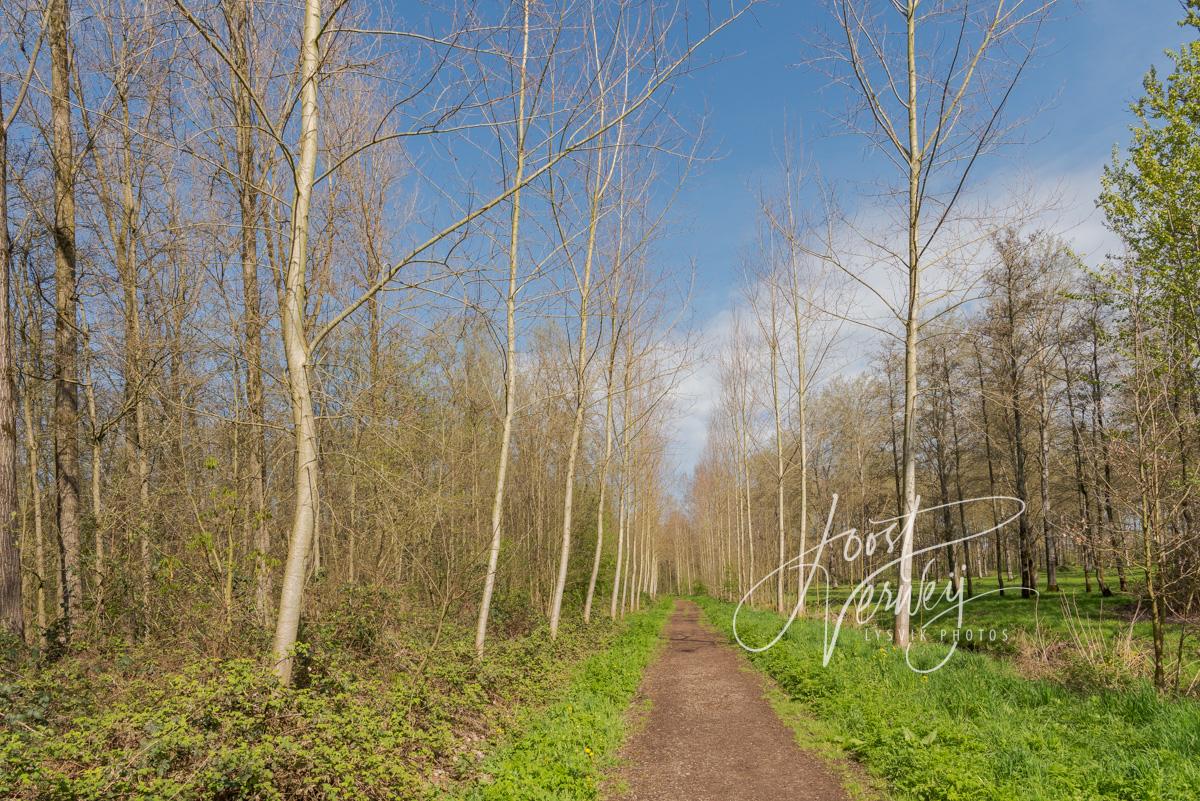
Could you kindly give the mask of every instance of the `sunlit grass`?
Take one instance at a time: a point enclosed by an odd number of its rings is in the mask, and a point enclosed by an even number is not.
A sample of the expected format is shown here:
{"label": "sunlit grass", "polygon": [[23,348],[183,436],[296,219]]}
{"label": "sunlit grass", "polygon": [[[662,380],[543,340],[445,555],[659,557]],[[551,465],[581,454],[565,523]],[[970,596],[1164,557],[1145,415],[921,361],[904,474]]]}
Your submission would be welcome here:
{"label": "sunlit grass", "polygon": [[[813,620],[798,620],[778,645],[749,659],[778,682],[784,692],[822,722],[827,738],[859,759],[875,775],[886,781],[896,798],[929,801],[1066,801],[1072,799],[1092,801],[1194,801],[1200,794],[1200,706],[1191,701],[1158,696],[1144,681],[1124,691],[1078,692],[1053,681],[1025,679],[1010,661],[960,649],[944,667],[926,676],[910,670],[902,653],[857,631],[844,631],[828,667],[822,666],[823,625]],[[739,632],[748,643],[764,643],[778,630],[782,619],[774,613],[750,610],[739,616]],[[703,597],[700,601],[710,621],[729,635],[733,605]],[[946,653],[946,645],[921,643],[913,648],[912,661],[918,666],[936,665]]]}
{"label": "sunlit grass", "polygon": [[[972,578],[973,596],[964,603],[962,630],[956,632],[956,617],[951,604],[941,599],[946,580],[938,582],[932,608],[917,608],[912,617],[913,631],[934,642],[953,642],[957,636],[961,647],[997,653],[1016,653],[1021,647],[1049,649],[1056,643],[1077,644],[1079,636],[1105,641],[1111,647],[1125,646],[1145,661],[1149,659],[1152,631],[1147,608],[1140,606],[1134,593],[1118,591],[1115,572],[1108,576],[1113,595],[1104,598],[1093,579],[1088,593],[1081,569],[1067,566],[1058,569],[1058,592],[1047,592],[1043,575],[1039,578],[1038,592],[1027,598],[1022,597],[1018,579],[1005,582],[1005,593],[1000,595],[995,574]],[[1167,673],[1173,683],[1177,671],[1181,687],[1186,689],[1200,672],[1200,636],[1171,620],[1165,628]],[[827,597],[833,614],[837,614],[855,586],[844,583],[836,587],[811,587],[806,601],[812,616],[823,613]],[[894,620],[890,611],[880,608],[869,622],[884,637],[891,629]],[[1178,661],[1180,634],[1184,635],[1181,666]],[[1136,588],[1137,576],[1130,576],[1131,588]],[[918,581],[913,594],[918,597],[922,588]],[[766,599],[765,593],[759,596],[759,607]]]}

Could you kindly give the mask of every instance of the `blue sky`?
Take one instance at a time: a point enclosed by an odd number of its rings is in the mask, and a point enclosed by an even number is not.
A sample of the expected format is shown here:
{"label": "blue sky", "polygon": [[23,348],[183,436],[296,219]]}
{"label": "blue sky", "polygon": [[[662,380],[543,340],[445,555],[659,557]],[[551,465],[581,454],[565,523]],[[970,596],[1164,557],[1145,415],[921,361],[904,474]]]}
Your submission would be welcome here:
{"label": "blue sky", "polygon": [[[845,100],[828,85],[829,78],[804,63],[813,55],[810,44],[829,19],[823,0],[775,0],[725,36],[713,52],[721,60],[688,82],[672,103],[707,120],[709,148],[722,156],[691,177],[673,208],[674,225],[657,252],[673,266],[696,265],[696,283],[692,299],[692,326],[710,350],[725,338],[739,272],[739,257],[753,242],[758,209],[754,191],[773,172],[785,122],[798,139],[804,163],[838,186],[838,202],[853,212],[856,191],[862,191],[878,164],[864,139],[845,134],[833,115],[845,109]],[[1191,31],[1177,26],[1182,14],[1178,0],[1061,0],[1056,16],[1042,31],[1042,50],[1009,106],[1013,117],[1030,117],[1019,145],[1010,147],[983,163],[974,178],[984,193],[1012,191],[1005,179],[1023,175],[1040,191],[1055,190],[1058,207],[1052,223],[1088,259],[1094,262],[1116,249],[1094,208],[1101,172],[1116,145],[1123,148],[1128,140],[1129,103],[1141,94],[1141,82],[1150,65],[1166,66],[1165,49],[1177,47]],[[672,427],[672,455],[683,474],[691,471],[703,449],[708,420],[716,405],[720,384],[712,358],[700,358],[677,392],[678,414]]]}
{"label": "blue sky", "polygon": [[[728,306],[740,254],[753,237],[757,209],[753,190],[773,168],[785,121],[799,136],[804,162],[818,166],[826,181],[853,182],[867,179],[868,151],[863,140],[843,133],[831,113],[844,109],[844,101],[828,85],[828,79],[806,63],[816,31],[827,23],[827,12],[821,0],[774,0],[730,32],[710,53],[721,58],[689,82],[673,102],[695,115],[706,114],[710,149],[721,156],[690,179],[675,207],[673,232],[659,252],[672,262],[697,264],[697,284],[693,301],[697,324]],[[1014,99],[1012,113],[1023,116],[1038,111],[1023,131],[1025,144],[1008,148],[983,166],[979,179],[1021,171],[1047,181],[1061,180],[1067,190],[1063,202],[1077,206],[1076,222],[1087,216],[1098,189],[1098,176],[1114,145],[1127,142],[1128,104],[1140,93],[1142,77],[1151,64],[1165,65],[1164,49],[1176,47],[1189,32],[1176,25],[1182,14],[1178,0],[1062,0],[1055,19],[1043,31],[1043,49]],[[1075,236],[1084,250],[1095,248],[1099,221],[1093,217]],[[841,202],[853,204],[852,186],[840,191]]]}

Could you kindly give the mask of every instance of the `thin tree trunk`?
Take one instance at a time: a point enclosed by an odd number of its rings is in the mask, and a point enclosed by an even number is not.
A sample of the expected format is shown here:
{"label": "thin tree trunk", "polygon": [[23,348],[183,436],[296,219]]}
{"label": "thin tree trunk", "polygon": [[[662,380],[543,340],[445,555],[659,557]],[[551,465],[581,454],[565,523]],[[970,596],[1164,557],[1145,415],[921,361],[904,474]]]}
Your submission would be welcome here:
{"label": "thin tree trunk", "polygon": [[1132,389],[1141,529],[1143,568],[1146,592],[1151,608],[1153,671],[1155,687],[1162,691],[1166,686],[1164,666],[1165,650],[1164,634],[1165,622],[1165,600],[1162,596],[1157,542],[1161,525],[1159,509],[1160,483],[1154,448],[1157,431],[1156,399],[1146,394],[1154,392],[1153,381],[1146,370],[1140,307],[1136,304],[1132,312],[1133,368],[1134,372]]}
{"label": "thin tree trunk", "polygon": [[954,398],[953,384],[948,362],[944,355],[943,359],[944,377],[947,389],[947,398],[951,429],[955,478],[955,488],[958,504],[958,514],[960,529],[963,536],[964,561],[966,588],[966,598],[973,597],[973,573],[971,554],[971,541],[967,536],[967,529],[965,517],[965,507],[962,482],[961,452]]}
{"label": "thin tree trunk", "polygon": [[104,541],[104,516],[102,490],[102,439],[101,426],[98,415],[92,369],[92,360],[89,342],[89,331],[85,326],[83,349],[85,401],[90,431],[88,438],[90,447],[91,467],[89,479],[94,545],[92,578],[93,584],[91,591],[98,602],[103,596],[103,579],[105,566]]}
{"label": "thin tree trunk", "polygon": [[620,595],[622,571],[626,548],[626,498],[624,469],[622,475],[618,485],[619,490],[618,511],[618,537],[612,591],[610,599],[610,619],[616,620]]}
{"label": "thin tree trunk", "polygon": [[619,342],[619,330],[614,313],[613,322],[612,341],[610,345],[607,371],[604,430],[605,434],[605,447],[598,480],[599,484],[599,494],[597,516],[597,536],[588,588],[584,608],[584,623],[590,622],[591,611],[601,562],[603,544],[605,507],[609,468],[613,446],[613,382],[617,350]]}
{"label": "thin tree trunk", "polygon": [[301,54],[302,67],[300,152],[295,179],[295,195],[292,212],[290,250],[281,315],[281,326],[286,363],[295,442],[294,509],[273,646],[276,673],[285,685],[291,682],[294,650],[302,609],[307,563],[314,538],[319,499],[319,478],[317,432],[310,380],[309,352],[306,334],[306,268],[310,205],[317,158],[319,117],[318,108],[319,33],[321,28],[321,0],[305,0]]}
{"label": "thin tree trunk", "polygon": [[1094,309],[1090,322],[1093,401],[1093,438],[1099,438],[1099,449],[1102,461],[1103,477],[1101,484],[1101,492],[1106,522],[1114,556],[1118,577],[1118,587],[1121,592],[1128,591],[1124,554],[1121,539],[1118,533],[1112,496],[1112,474],[1109,443],[1109,436],[1105,423],[1103,403],[1104,399],[1099,362],[1099,324],[1096,318],[1098,311]]}
{"label": "thin tree trunk", "polygon": [[1053,530],[1050,522],[1049,465],[1049,440],[1048,436],[1049,414],[1047,379],[1044,364],[1039,371],[1039,431],[1040,463],[1040,492],[1042,508],[1042,524],[1047,570],[1047,592],[1058,592],[1058,587],[1056,578],[1057,556]]}
{"label": "thin tree trunk", "polygon": [[[787,207],[789,233],[789,274],[794,345],[796,352],[797,416],[796,429],[799,463],[799,487],[798,510],[799,522],[797,563],[798,613],[804,615],[806,607],[805,583],[808,573],[804,563],[807,546],[808,510],[807,380],[808,376],[807,351],[804,333],[804,316],[801,312],[802,289],[800,280],[797,244],[793,238],[797,235],[795,213],[789,180]],[[790,176],[791,164],[790,160],[786,165]]]}
{"label": "thin tree trunk", "polygon": [[48,627],[47,612],[45,560],[45,546],[42,503],[42,490],[38,475],[38,458],[39,450],[35,430],[33,411],[32,393],[27,385],[22,397],[29,488],[34,529],[34,557],[36,565],[36,579],[37,583],[35,605],[38,635],[43,637]]}
{"label": "thin tree trunk", "polygon": [[[908,243],[908,279],[907,312],[905,323],[905,389],[902,443],[904,514],[911,521],[917,513],[916,478],[916,439],[917,353],[920,323],[920,274],[919,227],[922,160],[918,132],[916,45],[917,0],[910,0],[906,12],[908,71]],[[905,649],[910,643],[910,605],[912,593],[912,567],[915,526],[904,524],[902,536],[894,629],[894,645]]]}
{"label": "thin tree trunk", "polygon": [[4,117],[4,103],[0,95],[0,627],[23,639],[25,631],[22,585],[22,567],[18,524],[16,404],[15,365],[11,311],[11,246],[8,224],[7,191],[7,122]]}
{"label": "thin tree trunk", "polygon": [[[1069,415],[1071,419],[1072,437],[1077,490],[1080,496],[1081,520],[1086,532],[1085,559],[1091,562],[1098,588],[1103,596],[1107,597],[1112,594],[1104,578],[1103,568],[1096,549],[1096,544],[1099,538],[1098,522],[1092,515],[1092,507],[1090,495],[1085,478],[1081,431],[1075,413],[1073,389],[1070,366],[1064,351],[1063,362]],[[1087,578],[1087,566],[1085,562],[1085,581]],[[1090,581],[1086,590],[1090,592]]]}
{"label": "thin tree trunk", "polygon": [[240,217],[240,252],[243,305],[243,349],[245,372],[247,422],[245,471],[248,478],[250,501],[244,524],[249,538],[254,542],[254,611],[256,620],[264,627],[270,625],[270,534],[267,523],[266,491],[264,387],[262,371],[262,343],[263,329],[257,259],[257,229],[259,217],[254,142],[254,119],[249,86],[252,78],[249,67],[250,33],[249,4],[242,0],[225,0],[223,7],[228,34],[231,69],[230,89],[233,103],[237,168],[237,188]]}
{"label": "thin tree trunk", "polygon": [[1002,598],[1005,594],[1004,559],[1004,552],[1002,536],[999,527],[999,516],[996,497],[996,483],[990,425],[982,359],[977,350],[976,355],[980,392],[981,412],[987,467],[988,471],[989,493],[991,497],[991,504],[996,574],[999,594]]}
{"label": "thin tree trunk", "polygon": [[783,424],[779,388],[779,344],[776,314],[776,288],[773,283],[770,288],[771,296],[771,329],[769,341],[772,390],[772,399],[775,429],[776,483],[776,520],[778,537],[776,607],[779,614],[784,612],[786,544],[785,514]]}
{"label": "thin tree trunk", "polygon": [[525,161],[527,64],[530,32],[530,0],[523,0],[522,51],[519,64],[516,129],[516,159],[514,175],[514,186],[519,187],[513,192],[510,225],[510,237],[508,259],[508,286],[505,301],[506,313],[505,410],[491,521],[492,536],[489,551],[489,559],[478,616],[475,640],[476,654],[482,655],[485,643],[491,602],[494,591],[502,534],[503,505],[516,400],[516,297],[518,289],[518,254],[521,203],[521,186],[524,180]]}
{"label": "thin tree trunk", "polygon": [[[587,404],[587,362],[589,307],[593,263],[600,212],[600,206],[606,185],[602,172],[603,142],[601,138],[597,153],[595,183],[590,197],[589,220],[583,276],[579,289],[580,294],[579,327],[575,371],[575,406],[565,479],[562,534],[560,555],[550,617],[549,631],[552,641],[557,636],[569,564],[572,533],[575,473]],[[602,126],[604,117],[601,109],[600,120]]]}

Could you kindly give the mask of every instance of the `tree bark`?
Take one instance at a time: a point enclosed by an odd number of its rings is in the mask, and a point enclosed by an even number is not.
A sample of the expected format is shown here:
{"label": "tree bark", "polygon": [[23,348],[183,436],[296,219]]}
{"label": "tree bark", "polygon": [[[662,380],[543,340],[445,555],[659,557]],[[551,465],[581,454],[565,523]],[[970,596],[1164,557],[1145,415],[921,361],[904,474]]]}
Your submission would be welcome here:
{"label": "tree bark", "polygon": [[49,18],[49,34],[51,49],[51,77],[52,153],[54,180],[55,312],[55,385],[54,430],[58,536],[61,555],[61,588],[64,622],[68,636],[80,618],[82,606],[82,585],[79,517],[78,360],[75,228],[75,157],[71,122],[69,61],[70,55],[68,0],[51,0],[52,8]]}
{"label": "tree bark", "polygon": [[[601,561],[604,535],[604,520],[609,468],[613,450],[613,382],[620,329],[617,322],[614,303],[611,340],[607,370],[604,429],[605,433],[605,447],[599,474],[599,494],[597,516],[597,538],[584,608],[584,623],[590,622],[590,618]],[[619,287],[614,289],[614,298],[619,297]],[[617,268],[619,270],[619,256]]]}
{"label": "tree bark", "polygon": [[[595,168],[594,185],[590,194],[588,231],[582,281],[579,288],[580,299],[578,343],[576,352],[574,415],[565,480],[561,549],[550,617],[549,632],[552,640],[557,637],[569,565],[572,532],[575,473],[587,404],[587,376],[589,307],[593,264],[600,213],[600,207],[607,184],[603,174],[603,138],[598,145]],[[604,121],[602,93],[600,101],[600,123]]]}
{"label": "tree bark", "polygon": [[522,51],[519,64],[516,129],[516,158],[510,222],[510,237],[508,259],[508,284],[505,298],[506,320],[505,383],[505,409],[491,520],[491,539],[488,564],[478,616],[475,639],[475,652],[481,656],[485,645],[491,603],[494,591],[502,536],[503,506],[516,401],[516,362],[517,356],[515,315],[518,287],[518,272],[521,196],[526,158],[525,142],[526,132],[526,90],[530,27],[530,0],[523,2]]}
{"label": "tree bark", "polygon": [[11,315],[11,246],[8,224],[7,191],[7,126],[4,116],[3,99],[0,95],[0,627],[23,639],[25,627],[22,588],[22,568],[18,522],[16,404],[13,335]]}
{"label": "tree bark", "polygon": [[779,365],[780,353],[777,322],[777,304],[776,297],[777,289],[772,281],[770,288],[770,315],[771,329],[768,342],[770,356],[771,384],[775,434],[776,479],[776,519],[778,542],[776,586],[776,610],[782,614],[785,610],[785,573],[784,566],[786,559],[785,501],[784,480],[785,476],[782,407],[780,402],[779,373]]}
{"label": "tree bark", "polygon": [[317,433],[310,381],[309,351],[306,333],[306,270],[310,204],[317,157],[319,116],[318,107],[319,34],[321,27],[321,0],[305,0],[301,54],[301,126],[291,225],[291,239],[281,319],[283,344],[286,360],[295,447],[294,509],[273,646],[276,673],[283,683],[289,684],[292,678],[293,656],[302,609],[307,563],[314,536],[319,502],[319,474]]}
{"label": "tree bark", "polygon": [[916,448],[915,435],[920,304],[919,226],[922,160],[918,133],[917,76],[915,35],[917,16],[917,0],[909,0],[906,12],[908,73],[908,263],[907,311],[905,321],[905,391],[902,441],[904,514],[914,525],[903,525],[893,640],[896,647],[905,648],[910,644],[910,605],[912,593],[912,563],[917,507],[916,484]]}
{"label": "tree bark", "polygon": [[223,7],[228,34],[231,68],[230,89],[233,102],[237,172],[236,186],[240,217],[239,253],[241,266],[243,307],[242,336],[246,393],[245,469],[250,503],[244,523],[248,537],[254,544],[254,607],[256,620],[263,626],[270,625],[270,533],[267,523],[266,492],[264,383],[262,370],[263,328],[257,259],[258,195],[255,157],[253,108],[249,88],[252,78],[249,59],[251,26],[248,3],[244,0],[224,0]]}

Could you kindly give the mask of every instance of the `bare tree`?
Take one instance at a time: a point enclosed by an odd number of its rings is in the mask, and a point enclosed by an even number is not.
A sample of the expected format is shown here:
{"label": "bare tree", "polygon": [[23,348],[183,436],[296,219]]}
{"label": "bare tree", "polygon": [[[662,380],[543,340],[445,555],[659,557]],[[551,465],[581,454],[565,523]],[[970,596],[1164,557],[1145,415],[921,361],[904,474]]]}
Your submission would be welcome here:
{"label": "bare tree", "polygon": [[48,20],[51,60],[52,155],[54,178],[53,236],[55,245],[55,397],[54,428],[58,534],[61,552],[62,611],[68,632],[79,620],[82,610],[82,589],[79,510],[78,351],[75,220],[76,157],[72,127],[70,76],[71,45],[68,0],[51,0],[51,10]]}
{"label": "bare tree", "polygon": [[[837,39],[830,47],[830,56],[843,66],[845,79],[869,120],[863,130],[889,158],[904,183],[904,245],[887,256],[904,275],[905,285],[900,304],[890,304],[851,269],[847,272],[886,304],[904,329],[904,399],[901,443],[904,515],[916,514],[916,428],[918,384],[918,351],[926,301],[922,295],[922,278],[934,255],[929,250],[937,245],[979,157],[1001,141],[1001,114],[1033,51],[1037,29],[1054,0],[959,0],[928,5],[918,0],[894,0],[877,11],[873,0],[831,0]],[[912,591],[912,535],[902,536],[894,643],[905,648],[910,642],[910,603]],[[1034,31],[1028,42],[1021,39],[1026,29]]]}
{"label": "bare tree", "polygon": [[10,238],[7,188],[8,182],[8,136],[28,93],[45,33],[46,21],[44,16],[37,29],[35,41],[24,72],[17,84],[10,108],[5,108],[3,82],[0,82],[0,625],[20,638],[24,636],[21,557],[17,521],[18,514],[17,469],[17,400],[15,380],[15,363],[11,301],[12,244]]}
{"label": "bare tree", "polygon": [[528,71],[530,20],[530,0],[523,0],[520,31],[520,54],[517,66],[517,75],[513,186],[509,235],[507,290],[504,297],[505,310],[504,415],[491,521],[492,535],[476,630],[475,647],[477,654],[483,654],[501,544],[503,506],[514,417],[516,410],[517,369],[516,316],[519,282],[519,243],[521,204],[521,191],[524,187],[527,155],[526,142],[530,111],[526,108],[529,76]]}

